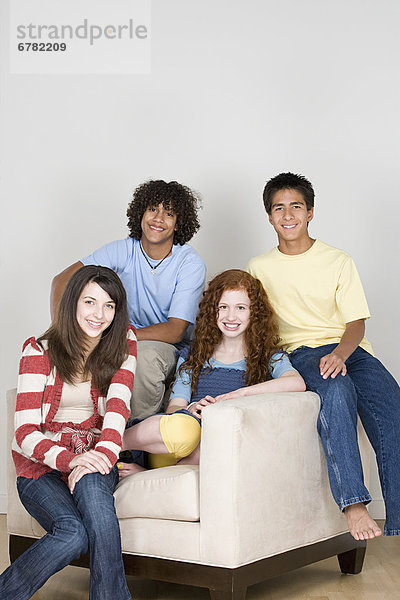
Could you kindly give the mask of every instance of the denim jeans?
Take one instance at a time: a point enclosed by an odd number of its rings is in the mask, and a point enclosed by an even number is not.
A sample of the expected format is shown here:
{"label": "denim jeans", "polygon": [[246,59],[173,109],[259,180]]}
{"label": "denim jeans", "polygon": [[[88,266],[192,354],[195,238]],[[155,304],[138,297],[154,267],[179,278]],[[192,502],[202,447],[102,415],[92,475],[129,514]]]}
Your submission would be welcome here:
{"label": "denim jeans", "polygon": [[318,422],[318,429],[327,459],[330,484],[334,499],[342,511],[348,505],[361,502],[366,503],[371,502],[371,497],[364,484],[361,460],[357,440],[357,411],[375,452],[386,511],[385,535],[400,535],[400,446],[399,442],[400,428],[400,388],[393,377],[377,359],[359,346],[346,361],[347,374],[324,380],[320,374],[319,363],[321,358],[333,351],[337,344],[331,344],[315,348],[301,347],[292,352],[289,356],[292,364],[300,373],[304,379],[308,389],[320,395],[321,406]]}
{"label": "denim jeans", "polygon": [[90,600],[130,600],[131,596],[126,583],[122,558],[119,524],[115,513],[113,492],[118,481],[118,472],[115,466],[108,475],[93,473],[86,475],[77,483],[72,496],[67,486],[61,479],[61,472],[52,471],[43,475],[37,480],[20,477],[16,480],[20,499],[27,510],[40,524],[48,532],[20,556],[0,577],[0,600],[27,600],[46,582],[49,577],[66,566],[74,559],[78,558],[89,549],[90,553]]}

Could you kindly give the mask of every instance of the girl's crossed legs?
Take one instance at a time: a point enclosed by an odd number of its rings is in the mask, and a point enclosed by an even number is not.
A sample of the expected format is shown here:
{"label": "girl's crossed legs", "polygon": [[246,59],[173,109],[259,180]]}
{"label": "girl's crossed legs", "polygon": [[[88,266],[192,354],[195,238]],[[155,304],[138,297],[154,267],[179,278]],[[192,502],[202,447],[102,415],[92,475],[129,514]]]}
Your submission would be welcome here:
{"label": "girl's crossed legs", "polygon": [[[127,428],[123,437],[123,450],[135,449],[144,451],[149,453],[149,464],[151,468],[156,468],[178,464],[198,464],[199,458],[199,445],[201,433],[201,428],[197,419],[186,413],[172,413],[174,414],[155,415],[148,418]],[[119,462],[120,478],[138,472],[146,469],[137,464]]]}

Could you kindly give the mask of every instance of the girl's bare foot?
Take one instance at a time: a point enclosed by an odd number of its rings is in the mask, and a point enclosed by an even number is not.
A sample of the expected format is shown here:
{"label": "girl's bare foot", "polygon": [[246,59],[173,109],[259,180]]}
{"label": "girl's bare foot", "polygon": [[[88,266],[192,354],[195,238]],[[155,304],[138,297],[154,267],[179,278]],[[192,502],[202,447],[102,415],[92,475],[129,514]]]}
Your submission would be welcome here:
{"label": "girl's bare foot", "polygon": [[350,533],[357,540],[368,540],[382,535],[382,531],[374,520],[370,516],[365,505],[362,503],[356,503],[358,504],[351,505],[345,508],[344,513],[346,517]]}
{"label": "girl's bare foot", "polygon": [[127,463],[119,462],[118,461],[117,466],[119,470],[119,478],[121,479],[125,477],[139,472],[145,471],[147,470],[143,467],[135,463]]}

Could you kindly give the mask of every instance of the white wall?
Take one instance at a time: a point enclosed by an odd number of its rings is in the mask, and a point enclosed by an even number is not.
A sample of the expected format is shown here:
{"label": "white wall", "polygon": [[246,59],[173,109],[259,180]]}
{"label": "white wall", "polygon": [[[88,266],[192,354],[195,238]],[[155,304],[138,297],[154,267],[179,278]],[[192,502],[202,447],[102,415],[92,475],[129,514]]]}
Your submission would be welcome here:
{"label": "white wall", "polygon": [[[246,0],[152,0],[152,71],[150,75],[9,75],[7,57],[7,6],[2,2],[1,155],[1,329],[3,337],[1,364],[1,396],[16,383],[18,358],[24,338],[44,331],[49,321],[48,301],[51,276],[102,244],[126,236],[125,212],[134,187],[148,178],[175,179],[200,191],[203,195],[202,228],[192,243],[208,263],[209,275],[231,266],[244,267],[249,258],[274,246],[276,240],[263,211],[261,195],[265,180],[284,170],[303,173],[315,184],[316,214],[310,233],[351,253],[357,262],[373,316],[366,329],[376,352],[399,380],[397,341],[399,337],[398,300],[399,213],[398,180],[400,86],[398,78],[398,51],[399,5],[397,0]],[[1,403],[1,465],[5,463],[5,406]],[[5,475],[2,467],[0,501],[6,497]]]}

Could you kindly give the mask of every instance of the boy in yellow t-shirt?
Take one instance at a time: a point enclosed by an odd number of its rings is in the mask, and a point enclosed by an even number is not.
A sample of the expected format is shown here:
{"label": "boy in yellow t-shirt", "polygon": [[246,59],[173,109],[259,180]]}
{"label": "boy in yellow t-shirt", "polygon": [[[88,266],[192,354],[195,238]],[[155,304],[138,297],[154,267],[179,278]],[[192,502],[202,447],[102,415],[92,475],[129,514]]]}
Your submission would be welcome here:
{"label": "boy in yellow t-shirt", "polygon": [[371,501],[371,497],[363,482],[362,468],[357,439],[357,410],[376,453],[386,510],[385,535],[400,535],[400,449],[397,438],[400,430],[400,388],[392,376],[373,355],[371,346],[364,336],[365,321],[370,315],[362,286],[354,262],[348,254],[309,237],[308,226],[313,217],[314,193],[312,185],[304,176],[283,172],[266,183],[263,197],[266,211],[278,237],[278,247],[249,261],[248,271],[261,280],[278,315],[282,341],[293,365],[306,381],[307,389],[317,392],[322,400],[318,428],[327,458],[331,489],[336,502],[347,518],[350,533],[358,540],[371,539],[382,534],[380,528],[369,515],[365,505]]}

